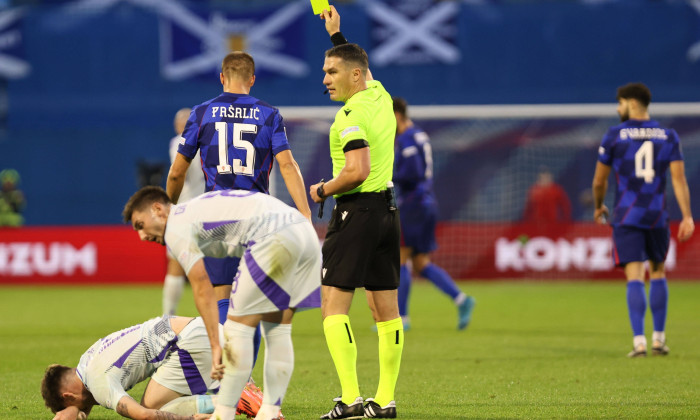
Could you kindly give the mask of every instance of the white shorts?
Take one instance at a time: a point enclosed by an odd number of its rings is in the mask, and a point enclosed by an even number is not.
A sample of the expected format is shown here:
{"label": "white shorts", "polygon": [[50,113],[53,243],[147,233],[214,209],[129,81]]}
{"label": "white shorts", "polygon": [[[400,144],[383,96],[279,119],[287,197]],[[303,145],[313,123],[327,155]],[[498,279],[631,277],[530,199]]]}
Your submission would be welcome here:
{"label": "white shorts", "polygon": [[[152,380],[165,387],[183,395],[194,395],[205,394],[212,386],[213,381],[210,376],[212,363],[211,358],[211,349],[203,318],[197,317],[187,324],[180,333],[174,347],[163,363],[152,376]],[[220,339],[223,343],[223,330],[220,325],[219,333]]]}
{"label": "white shorts", "polygon": [[317,235],[310,223],[303,222],[290,225],[279,231],[248,247],[243,256],[232,285],[228,315],[239,316],[275,312],[291,308],[320,308],[321,255]]}

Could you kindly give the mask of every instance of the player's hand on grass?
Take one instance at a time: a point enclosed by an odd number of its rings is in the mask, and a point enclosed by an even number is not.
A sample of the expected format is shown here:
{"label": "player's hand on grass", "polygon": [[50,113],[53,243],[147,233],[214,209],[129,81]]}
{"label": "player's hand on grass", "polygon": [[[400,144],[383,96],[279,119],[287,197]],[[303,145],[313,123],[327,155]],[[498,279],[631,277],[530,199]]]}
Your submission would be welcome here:
{"label": "player's hand on grass", "polygon": [[330,36],[340,31],[340,18],[338,13],[336,9],[333,5],[330,5],[330,11],[324,9],[322,13],[319,15],[321,19],[325,20],[325,26],[327,31]]}
{"label": "player's hand on grass", "polygon": [[692,217],[683,218],[679,226],[678,237],[679,241],[683,242],[689,239],[693,235],[695,227]]}
{"label": "player's hand on grass", "polygon": [[609,213],[608,209],[604,204],[599,208],[594,210],[594,219],[596,223],[601,224],[606,224]]}
{"label": "player's hand on grass", "polygon": [[215,346],[217,347],[212,347],[212,363],[211,378],[217,380],[222,380],[224,373],[224,366],[222,362],[222,351],[220,346]]}
{"label": "player's hand on grass", "polygon": [[[55,416],[54,416],[53,420],[80,420],[86,418],[85,414],[80,411],[77,407],[73,406],[69,406],[64,409],[60,411],[56,412]],[[82,414],[82,416],[79,415]]]}

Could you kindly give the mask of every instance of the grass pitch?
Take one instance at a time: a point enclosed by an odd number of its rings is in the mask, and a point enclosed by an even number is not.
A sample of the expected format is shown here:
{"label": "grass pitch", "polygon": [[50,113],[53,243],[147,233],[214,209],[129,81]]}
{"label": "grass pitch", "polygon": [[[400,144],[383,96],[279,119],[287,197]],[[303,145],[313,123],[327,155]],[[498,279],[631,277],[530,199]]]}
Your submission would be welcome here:
{"label": "grass pitch", "polygon": [[[399,419],[557,418],[700,418],[700,317],[697,310],[700,299],[700,283],[671,282],[667,332],[671,355],[628,360],[625,355],[631,348],[631,335],[626,309],[624,280],[608,283],[552,283],[462,282],[461,288],[478,299],[471,326],[465,331],[456,331],[456,310],[450,301],[429,284],[416,283],[411,298],[412,329],[407,332],[402,366],[396,393]],[[75,366],[82,353],[99,337],[158,315],[161,303],[161,287],[2,287],[0,291],[0,419],[52,419],[40,396],[39,386],[45,367],[52,362]],[[322,331],[320,312],[316,310],[297,314],[293,329],[297,365],[282,409],[288,419],[314,419],[331,408],[340,389]],[[363,397],[373,396],[378,381],[377,342],[363,292],[358,291],[350,317],[358,345],[358,371]],[[180,304],[182,315],[196,315],[189,288]],[[120,419],[116,413],[96,406],[90,419]],[[138,400],[144,389],[143,383],[129,392]],[[253,375],[262,385],[262,369],[258,364]],[[652,334],[651,318],[647,316],[647,335]]]}

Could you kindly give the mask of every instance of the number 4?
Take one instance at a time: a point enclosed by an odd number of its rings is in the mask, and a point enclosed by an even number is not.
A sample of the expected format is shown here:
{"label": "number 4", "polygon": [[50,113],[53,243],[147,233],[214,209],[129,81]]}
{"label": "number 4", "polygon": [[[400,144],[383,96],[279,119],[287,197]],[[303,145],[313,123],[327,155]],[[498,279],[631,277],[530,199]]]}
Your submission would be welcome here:
{"label": "number 4", "polygon": [[217,165],[217,172],[221,174],[227,174],[234,173],[238,175],[247,175],[252,176],[254,172],[255,149],[251,142],[247,141],[242,138],[242,133],[257,133],[257,126],[253,124],[237,123],[233,123],[233,147],[246,150],[246,157],[245,159],[246,165],[239,159],[233,159],[233,168],[228,162],[228,143],[227,138],[228,124],[225,122],[215,122],[215,129],[218,133],[219,155],[219,165]]}
{"label": "number 4", "polygon": [[639,149],[635,154],[635,174],[637,178],[643,178],[646,183],[653,183],[655,175],[653,164],[653,153],[654,149],[652,141],[644,141]]}

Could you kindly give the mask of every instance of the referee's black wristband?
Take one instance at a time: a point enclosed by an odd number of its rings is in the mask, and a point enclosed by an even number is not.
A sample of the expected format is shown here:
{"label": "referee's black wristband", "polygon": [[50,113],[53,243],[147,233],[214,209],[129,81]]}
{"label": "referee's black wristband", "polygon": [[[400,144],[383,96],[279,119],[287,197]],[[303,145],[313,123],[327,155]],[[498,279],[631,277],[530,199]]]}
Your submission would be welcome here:
{"label": "referee's black wristband", "polygon": [[347,40],[341,32],[335,32],[330,38],[334,46],[338,46],[341,45],[346,44],[349,42]]}
{"label": "referee's black wristband", "polygon": [[317,187],[317,194],[321,199],[325,200],[324,184],[323,183]]}

